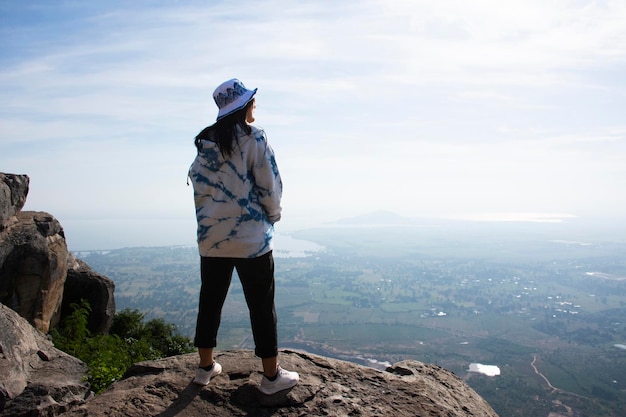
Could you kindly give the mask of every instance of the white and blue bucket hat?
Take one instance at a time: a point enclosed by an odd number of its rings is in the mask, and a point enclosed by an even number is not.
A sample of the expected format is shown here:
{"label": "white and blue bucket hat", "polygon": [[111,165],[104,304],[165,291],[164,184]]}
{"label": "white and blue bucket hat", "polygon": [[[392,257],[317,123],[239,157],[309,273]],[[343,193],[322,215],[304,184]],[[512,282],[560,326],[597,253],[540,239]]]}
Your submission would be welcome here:
{"label": "white and blue bucket hat", "polygon": [[245,107],[253,98],[257,90],[256,88],[253,90],[248,90],[240,80],[236,79],[232,79],[223,83],[216,88],[213,94],[213,97],[219,109],[217,120]]}

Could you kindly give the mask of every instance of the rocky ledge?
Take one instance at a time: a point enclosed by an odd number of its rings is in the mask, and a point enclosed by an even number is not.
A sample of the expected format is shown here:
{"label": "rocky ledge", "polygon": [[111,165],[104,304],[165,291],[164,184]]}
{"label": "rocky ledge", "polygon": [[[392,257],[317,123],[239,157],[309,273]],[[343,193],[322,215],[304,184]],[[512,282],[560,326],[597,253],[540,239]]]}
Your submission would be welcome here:
{"label": "rocky ledge", "polygon": [[300,373],[300,383],[292,389],[269,396],[262,395],[257,388],[261,378],[260,362],[250,350],[228,350],[217,353],[216,360],[223,365],[223,372],[206,386],[197,386],[191,382],[198,361],[196,353],[140,363],[133,366],[122,380],[115,383],[109,390],[78,407],[63,414],[63,416],[91,416],[100,415],[138,417],[155,416],[163,417],[184,416],[283,416],[287,417],[306,416],[439,416],[443,417],[468,416],[498,417],[488,403],[454,374],[440,367],[415,361],[400,362],[384,371],[299,351],[282,350],[279,357],[283,367]]}

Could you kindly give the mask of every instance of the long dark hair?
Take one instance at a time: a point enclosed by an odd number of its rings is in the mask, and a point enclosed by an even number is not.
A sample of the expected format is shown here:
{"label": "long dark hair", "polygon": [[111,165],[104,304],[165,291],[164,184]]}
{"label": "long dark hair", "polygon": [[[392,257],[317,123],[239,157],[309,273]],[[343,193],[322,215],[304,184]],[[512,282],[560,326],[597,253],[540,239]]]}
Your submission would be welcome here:
{"label": "long dark hair", "polygon": [[202,148],[201,141],[206,140],[215,142],[224,157],[229,157],[232,153],[237,142],[236,126],[240,126],[246,134],[250,133],[252,129],[246,121],[246,117],[248,110],[254,103],[254,98],[242,108],[218,120],[212,125],[205,128],[195,137],[194,143],[199,152]]}

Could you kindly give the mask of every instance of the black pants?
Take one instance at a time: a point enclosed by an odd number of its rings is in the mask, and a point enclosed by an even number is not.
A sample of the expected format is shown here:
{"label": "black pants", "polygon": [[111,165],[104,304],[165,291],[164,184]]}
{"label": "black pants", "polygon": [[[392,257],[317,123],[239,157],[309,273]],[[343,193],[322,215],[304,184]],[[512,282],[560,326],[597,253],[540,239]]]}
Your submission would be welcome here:
{"label": "black pants", "polygon": [[261,358],[269,358],[277,356],[278,352],[277,341],[277,320],[274,301],[275,288],[274,277],[274,262],[272,252],[266,254],[256,258],[229,258],[201,257],[201,286],[195,338],[194,343],[197,348],[213,348],[217,346],[217,334],[220,323],[222,309],[231,281],[233,272],[235,268],[240,279],[249,311],[252,331],[255,344],[255,354]]}

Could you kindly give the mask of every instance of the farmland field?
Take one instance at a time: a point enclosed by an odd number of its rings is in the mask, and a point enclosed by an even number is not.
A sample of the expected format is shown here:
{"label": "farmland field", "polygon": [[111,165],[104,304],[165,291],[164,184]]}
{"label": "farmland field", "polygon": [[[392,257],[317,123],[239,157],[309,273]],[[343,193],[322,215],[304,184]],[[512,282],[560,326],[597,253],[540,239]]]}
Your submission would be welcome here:
{"label": "farmland field", "polygon": [[[277,304],[280,345],[380,367],[408,358],[443,366],[465,379],[503,416],[547,416],[551,412],[565,413],[569,407],[582,415],[617,416],[626,405],[626,350],[618,347],[626,341],[626,243],[595,241],[583,244],[549,231],[534,234],[436,233],[418,233],[414,230],[340,229],[300,231],[291,238],[315,242],[321,248],[297,257],[276,255]],[[198,259],[195,246],[185,247],[135,248],[77,254],[94,269],[115,281],[117,309],[132,308],[176,324],[182,335],[193,336],[199,285]],[[247,311],[239,281],[234,278],[224,310],[219,336],[220,348],[253,348]],[[497,366],[501,374],[494,377],[468,372],[470,362]]]}

